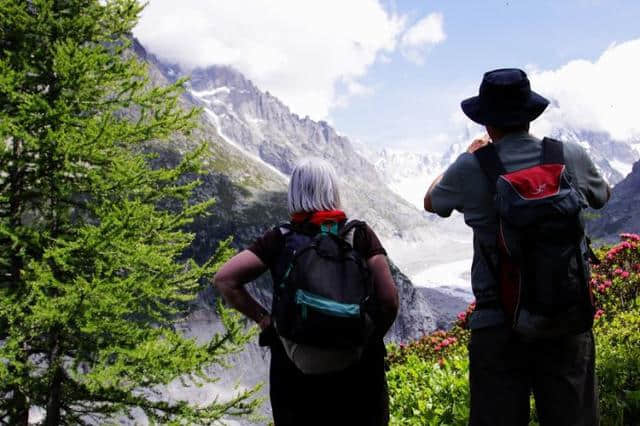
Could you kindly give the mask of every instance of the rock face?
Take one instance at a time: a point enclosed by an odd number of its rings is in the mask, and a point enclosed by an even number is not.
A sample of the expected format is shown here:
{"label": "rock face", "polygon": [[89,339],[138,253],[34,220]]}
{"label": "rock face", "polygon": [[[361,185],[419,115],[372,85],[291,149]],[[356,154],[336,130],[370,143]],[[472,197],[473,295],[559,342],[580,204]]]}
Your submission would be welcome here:
{"label": "rock face", "polygon": [[348,139],[340,135],[324,121],[316,122],[307,117],[301,118],[270,94],[261,91],[239,73],[231,68],[222,66],[213,66],[208,68],[195,70],[191,75],[189,94],[205,110],[205,116],[227,140],[248,154],[270,166],[285,175],[289,175],[298,161],[306,157],[319,157],[328,161],[334,166],[341,181],[342,198],[348,214],[366,221],[380,234],[402,236],[428,224],[417,210],[388,188],[374,166],[356,151]]}
{"label": "rock face", "polygon": [[401,272],[392,264],[392,272],[398,291],[401,304],[400,311],[398,316],[387,336],[386,341],[404,342],[416,339],[429,332],[434,330],[437,326],[438,319],[432,306],[426,295],[413,285],[407,276]]}
{"label": "rock face", "polygon": [[592,219],[587,222],[587,229],[593,238],[602,240],[604,242],[613,242],[618,240],[618,234],[625,232],[631,232],[640,233],[640,215],[638,211],[640,208],[640,160],[633,165],[632,172],[623,180],[616,185],[613,189],[611,199],[603,209],[596,211],[591,215]]}

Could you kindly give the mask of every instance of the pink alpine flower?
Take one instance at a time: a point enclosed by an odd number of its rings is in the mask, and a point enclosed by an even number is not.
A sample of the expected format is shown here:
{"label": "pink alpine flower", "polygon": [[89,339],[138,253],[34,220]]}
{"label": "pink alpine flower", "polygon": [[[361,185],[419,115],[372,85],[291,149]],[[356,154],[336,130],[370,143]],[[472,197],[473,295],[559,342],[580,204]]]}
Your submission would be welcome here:
{"label": "pink alpine flower", "polygon": [[633,241],[640,242],[640,235],[631,233],[624,233],[620,234],[620,236],[622,239]]}

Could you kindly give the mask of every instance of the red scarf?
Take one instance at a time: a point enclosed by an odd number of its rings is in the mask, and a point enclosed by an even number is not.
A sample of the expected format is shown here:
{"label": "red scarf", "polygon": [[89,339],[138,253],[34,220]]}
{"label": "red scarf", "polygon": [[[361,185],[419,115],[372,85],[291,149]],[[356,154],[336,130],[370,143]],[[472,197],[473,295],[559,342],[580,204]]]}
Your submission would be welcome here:
{"label": "red scarf", "polygon": [[332,222],[339,223],[346,220],[347,218],[344,212],[340,210],[331,210],[329,211],[305,212],[300,213],[296,213],[291,216],[291,222],[296,223],[301,223],[308,222],[319,226],[327,222]]}

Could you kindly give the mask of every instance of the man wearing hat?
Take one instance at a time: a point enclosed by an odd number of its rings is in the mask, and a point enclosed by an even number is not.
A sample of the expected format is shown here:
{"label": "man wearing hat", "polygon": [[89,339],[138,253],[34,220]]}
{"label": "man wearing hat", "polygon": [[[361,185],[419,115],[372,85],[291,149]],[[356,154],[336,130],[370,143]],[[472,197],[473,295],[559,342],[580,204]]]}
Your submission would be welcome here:
{"label": "man wearing hat", "polygon": [[[513,327],[513,312],[506,308],[502,276],[499,271],[498,212],[494,206],[495,184],[489,181],[485,166],[479,163],[478,151],[489,148],[496,153],[506,174],[541,165],[543,142],[529,133],[529,123],[541,115],[550,102],[531,90],[527,75],[520,69],[500,69],[485,73],[478,95],[461,103],[462,110],[470,119],[486,127],[488,136],[474,141],[465,152],[431,185],[424,199],[424,209],[447,218],[455,209],[463,213],[466,224],[474,230],[474,255],[471,274],[473,291],[476,299],[476,309],[470,318],[471,340],[469,345],[471,406],[470,426],[510,426],[529,425],[530,393],[535,397],[538,417],[542,425],[598,425],[598,402],[595,372],[595,348],[591,330],[568,334],[559,338],[534,338],[520,334]],[[557,143],[571,184],[585,205],[600,209],[609,199],[610,189],[585,151],[577,144]]]}

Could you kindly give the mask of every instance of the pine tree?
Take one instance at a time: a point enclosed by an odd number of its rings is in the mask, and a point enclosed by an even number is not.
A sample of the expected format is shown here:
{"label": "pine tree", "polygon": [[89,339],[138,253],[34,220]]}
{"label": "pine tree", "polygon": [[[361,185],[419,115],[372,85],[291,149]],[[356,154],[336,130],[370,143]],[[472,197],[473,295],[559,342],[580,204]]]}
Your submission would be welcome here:
{"label": "pine tree", "polygon": [[0,0],[0,424],[27,424],[30,408],[40,407],[45,425],[102,423],[140,407],[152,422],[183,424],[209,424],[225,416],[249,414],[255,407],[254,390],[239,391],[231,401],[217,401],[205,406],[163,401],[152,390],[178,379],[194,384],[215,380],[204,374],[208,365],[224,363],[224,355],[240,349],[249,338],[237,317],[220,307],[226,330],[204,344],[180,335],[175,326],[192,300],[231,251],[227,241],[204,266],[180,258],[194,236],[183,231],[193,218],[208,212],[213,202],[195,203],[188,201],[198,181],[185,181],[184,175],[198,173],[198,152],[186,155],[176,168],[151,168],[147,145],[192,130],[198,111],[183,111],[179,101],[184,81],[165,87],[152,87],[145,66],[130,52],[131,34],[142,8],[135,0]]}

